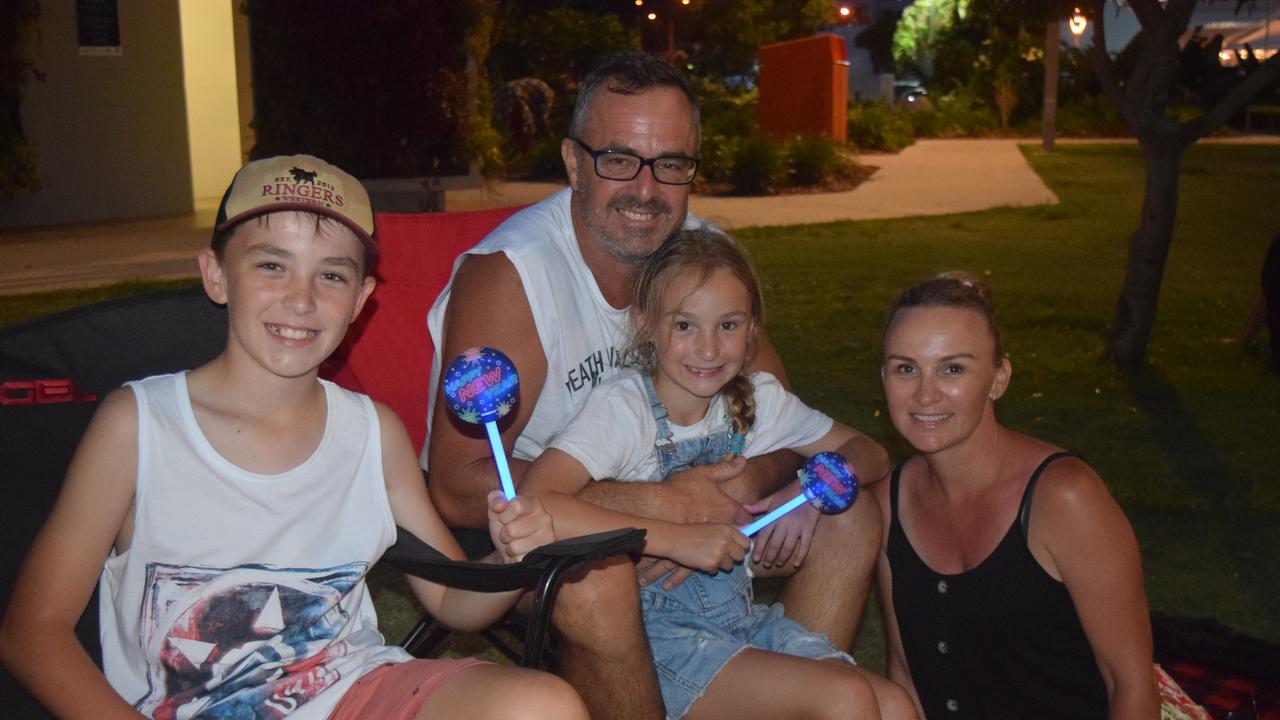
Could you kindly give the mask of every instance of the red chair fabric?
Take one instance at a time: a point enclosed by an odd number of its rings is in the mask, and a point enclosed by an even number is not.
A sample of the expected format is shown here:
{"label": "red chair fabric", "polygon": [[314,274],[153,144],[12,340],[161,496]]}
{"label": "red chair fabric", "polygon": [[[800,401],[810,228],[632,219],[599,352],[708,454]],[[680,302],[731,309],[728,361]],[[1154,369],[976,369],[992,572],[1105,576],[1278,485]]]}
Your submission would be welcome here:
{"label": "red chair fabric", "polygon": [[378,284],[361,317],[350,328],[344,344],[322,370],[322,374],[345,388],[365,393],[389,406],[401,419],[419,453],[425,440],[429,376],[433,347],[426,323],[427,313],[449,279],[456,257],[476,244],[520,207],[489,210],[445,213],[378,213],[375,223],[381,250],[377,270]]}

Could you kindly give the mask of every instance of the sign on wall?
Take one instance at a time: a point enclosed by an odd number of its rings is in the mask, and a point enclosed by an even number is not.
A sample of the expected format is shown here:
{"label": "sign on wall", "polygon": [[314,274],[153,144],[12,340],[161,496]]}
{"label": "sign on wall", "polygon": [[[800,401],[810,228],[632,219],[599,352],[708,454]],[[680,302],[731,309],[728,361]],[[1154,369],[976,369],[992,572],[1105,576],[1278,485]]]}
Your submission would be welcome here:
{"label": "sign on wall", "polygon": [[122,54],[117,0],[76,0],[76,11],[79,54],[83,56],[117,56]]}

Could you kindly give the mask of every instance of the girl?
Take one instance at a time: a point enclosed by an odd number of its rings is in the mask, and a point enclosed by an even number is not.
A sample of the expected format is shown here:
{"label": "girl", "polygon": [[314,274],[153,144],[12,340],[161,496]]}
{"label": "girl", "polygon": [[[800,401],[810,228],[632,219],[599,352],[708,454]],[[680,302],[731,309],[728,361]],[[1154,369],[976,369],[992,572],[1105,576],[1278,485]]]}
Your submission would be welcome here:
{"label": "girl", "polygon": [[1129,522],[1089,465],[1051,445],[1004,428],[994,417],[994,403],[1007,389],[1012,368],[1002,348],[989,296],[979,281],[964,275],[945,275],[906,291],[891,312],[884,338],[883,380],[891,422],[919,453],[895,469],[891,481],[874,487],[888,530],[878,569],[888,640],[890,678],[909,688],[927,718],[1158,718],[1152,671],[1152,639],[1136,541]]}
{"label": "girl", "polygon": [[[634,337],[630,350],[640,369],[627,369],[594,389],[582,411],[530,468],[520,488],[528,497],[541,497],[554,518],[558,535],[568,537],[630,525],[647,529],[646,553],[699,571],[670,590],[655,583],[641,590],[642,609],[669,718],[752,717],[913,718],[915,714],[903,689],[856,667],[850,657],[782,615],[782,607],[751,604],[751,577],[742,561],[751,542],[734,527],[712,523],[678,524],[607,510],[574,497],[593,479],[658,481],[687,467],[789,448],[805,455],[834,450],[853,456],[873,442],[804,405],[768,373],[740,374],[752,358],[763,317],[759,283],[742,248],[716,231],[681,230],[648,258],[637,275],[632,311]],[[817,514],[811,509],[788,521],[790,535],[810,533]],[[879,478],[888,467],[883,466],[859,468],[869,478]],[[796,480],[778,495],[787,499],[800,490]]]}

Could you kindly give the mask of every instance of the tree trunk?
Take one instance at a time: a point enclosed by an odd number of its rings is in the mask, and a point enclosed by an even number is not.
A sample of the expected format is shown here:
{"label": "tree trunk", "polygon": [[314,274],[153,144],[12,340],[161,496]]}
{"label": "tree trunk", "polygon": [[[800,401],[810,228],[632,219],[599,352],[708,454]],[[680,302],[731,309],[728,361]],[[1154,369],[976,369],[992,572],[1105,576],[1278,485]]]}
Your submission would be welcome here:
{"label": "tree trunk", "polygon": [[1043,97],[1042,128],[1042,144],[1044,152],[1051,153],[1054,149],[1056,130],[1056,118],[1058,97],[1060,28],[1059,21],[1056,16],[1046,23],[1045,40]]}
{"label": "tree trunk", "polygon": [[1181,151],[1226,122],[1251,99],[1280,78],[1280,55],[1272,56],[1204,114],[1181,125],[1167,115],[1166,110],[1179,65],[1180,46],[1177,41],[1186,28],[1198,0],[1127,0],[1142,26],[1140,52],[1123,83],[1106,49],[1106,23],[1101,0],[1085,0],[1094,23],[1093,43],[1088,56],[1103,90],[1139,141],[1146,161],[1145,193],[1140,226],[1131,237],[1124,281],[1106,341],[1106,352],[1122,370],[1133,371],[1145,364],[1146,350],[1154,320],[1177,211]]}
{"label": "tree trunk", "polygon": [[1179,175],[1182,145],[1167,139],[1154,140],[1146,139],[1141,143],[1146,162],[1144,199],[1140,226],[1130,237],[1125,277],[1106,344],[1108,354],[1121,369],[1132,372],[1144,366],[1147,346],[1157,310],[1163,274],[1172,238],[1177,212]]}

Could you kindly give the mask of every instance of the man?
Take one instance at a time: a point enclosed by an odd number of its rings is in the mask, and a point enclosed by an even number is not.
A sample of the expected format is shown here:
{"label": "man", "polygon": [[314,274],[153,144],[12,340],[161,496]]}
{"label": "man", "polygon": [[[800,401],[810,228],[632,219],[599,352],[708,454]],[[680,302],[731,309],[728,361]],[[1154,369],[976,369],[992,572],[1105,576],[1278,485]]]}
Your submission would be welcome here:
{"label": "man", "polygon": [[[450,526],[484,528],[484,497],[498,483],[485,437],[453,418],[436,398],[442,365],[466,348],[483,345],[499,348],[512,359],[521,377],[521,400],[501,429],[517,485],[529,463],[571,419],[595,383],[620,369],[629,323],[632,281],[637,265],[682,224],[697,225],[686,212],[700,141],[697,102],[677,71],[665,62],[636,51],[607,56],[581,85],[569,135],[561,145],[570,188],[513,216],[457,263],[452,280],[430,312],[429,325],[437,350],[433,361],[428,441],[422,457],[433,501]],[[567,584],[560,594],[553,620],[561,635],[563,674],[583,696],[594,718],[664,716],[638,608],[635,568],[622,558]],[[852,642],[866,599],[880,534],[879,512],[873,503],[857,503],[854,511],[818,521],[812,551],[798,570],[791,563],[756,563],[758,574],[792,574],[780,598],[789,616],[847,649]],[[786,452],[751,460],[694,468],[660,483],[595,482],[581,496],[605,507],[674,521],[744,523],[751,518],[743,507],[768,496],[791,477],[800,459]],[[870,477],[889,469],[883,449],[870,442],[865,456],[850,459]],[[751,370],[767,370],[786,381],[782,363],[764,336]],[[641,583],[667,574],[670,565],[647,565]],[[678,569],[666,582],[679,582],[687,571]]]}

